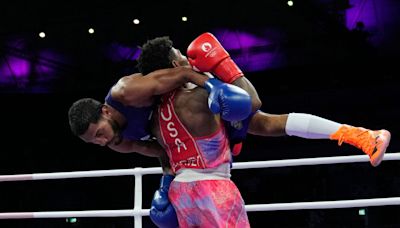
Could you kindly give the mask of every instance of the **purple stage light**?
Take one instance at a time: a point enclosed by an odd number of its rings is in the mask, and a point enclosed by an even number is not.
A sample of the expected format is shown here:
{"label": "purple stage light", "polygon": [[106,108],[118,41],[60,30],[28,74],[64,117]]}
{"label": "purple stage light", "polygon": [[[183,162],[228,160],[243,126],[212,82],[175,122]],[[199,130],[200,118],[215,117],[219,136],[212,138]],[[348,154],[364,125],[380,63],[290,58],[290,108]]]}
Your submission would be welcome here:
{"label": "purple stage light", "polygon": [[249,32],[233,31],[225,29],[219,29],[211,33],[213,33],[230,54],[233,59],[244,72],[253,72],[266,70],[283,66],[285,62],[283,53],[280,52],[279,46],[281,33],[272,30],[260,32],[256,35]]}
{"label": "purple stage light", "polygon": [[258,37],[255,35],[246,32],[242,32],[223,30],[217,30],[214,35],[220,40],[224,47],[228,50],[251,48],[259,46],[265,46],[271,44],[271,42],[265,37]]}
{"label": "purple stage light", "polygon": [[24,59],[19,58],[10,56],[9,56],[5,58],[5,61],[3,61],[0,67],[0,72],[1,78],[14,77],[18,78],[22,78],[27,77],[30,73],[31,69],[31,65],[30,62]]}
{"label": "purple stage light", "polygon": [[391,0],[349,0],[350,7],[346,11],[346,27],[350,30],[355,29],[358,22],[362,22],[364,25],[364,30],[370,33],[369,42],[374,45],[379,45],[384,43],[384,41],[391,32],[389,29],[396,26],[387,26],[394,23],[394,21],[398,21],[398,10],[400,10],[399,4],[395,4],[395,1]]}
{"label": "purple stage light", "polygon": [[377,17],[376,12],[374,9],[374,1],[356,0],[350,0],[350,8],[346,10],[346,27],[350,30],[356,27],[356,23],[359,21],[362,21],[366,27],[374,27],[377,25],[376,22]]}
{"label": "purple stage light", "polygon": [[127,60],[132,60],[132,61],[137,59],[141,51],[138,47],[133,47],[125,46],[117,43],[113,43],[107,48],[106,49],[106,56],[114,62],[126,61]]}
{"label": "purple stage light", "polygon": [[39,51],[38,56],[38,60],[34,68],[37,73],[42,76],[47,75],[53,75],[56,73],[57,69],[61,67],[69,62],[66,57],[54,51],[55,50],[45,49],[47,50],[43,50]]}

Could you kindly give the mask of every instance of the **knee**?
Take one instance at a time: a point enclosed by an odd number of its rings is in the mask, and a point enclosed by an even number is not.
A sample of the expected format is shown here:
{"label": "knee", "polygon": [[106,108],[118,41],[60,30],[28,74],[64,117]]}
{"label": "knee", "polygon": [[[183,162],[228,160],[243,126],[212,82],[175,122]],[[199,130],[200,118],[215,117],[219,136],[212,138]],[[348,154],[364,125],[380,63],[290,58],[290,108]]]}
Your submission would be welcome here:
{"label": "knee", "polygon": [[287,115],[285,114],[278,115],[274,114],[270,114],[261,112],[257,112],[253,118],[250,124],[250,133],[257,135],[264,136],[282,136],[286,135],[285,128],[287,117]]}

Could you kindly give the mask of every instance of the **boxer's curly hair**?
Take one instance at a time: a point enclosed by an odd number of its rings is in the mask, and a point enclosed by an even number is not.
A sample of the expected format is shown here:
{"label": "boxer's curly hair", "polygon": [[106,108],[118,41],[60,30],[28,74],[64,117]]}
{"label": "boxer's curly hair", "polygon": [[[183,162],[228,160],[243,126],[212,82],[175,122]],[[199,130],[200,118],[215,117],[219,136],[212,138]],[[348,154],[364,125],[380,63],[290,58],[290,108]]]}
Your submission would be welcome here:
{"label": "boxer's curly hair", "polygon": [[91,98],[82,98],[72,104],[68,111],[69,123],[71,130],[76,136],[80,136],[84,134],[87,130],[91,122],[92,123],[97,123],[101,116],[101,109],[103,106],[103,104],[96,100]]}
{"label": "boxer's curly hair", "polygon": [[169,68],[173,67],[172,62],[174,55],[172,51],[173,46],[173,42],[167,35],[162,37],[158,37],[147,41],[142,47],[142,52],[137,60],[138,62],[137,67],[140,73],[145,75],[156,70],[162,69]]}

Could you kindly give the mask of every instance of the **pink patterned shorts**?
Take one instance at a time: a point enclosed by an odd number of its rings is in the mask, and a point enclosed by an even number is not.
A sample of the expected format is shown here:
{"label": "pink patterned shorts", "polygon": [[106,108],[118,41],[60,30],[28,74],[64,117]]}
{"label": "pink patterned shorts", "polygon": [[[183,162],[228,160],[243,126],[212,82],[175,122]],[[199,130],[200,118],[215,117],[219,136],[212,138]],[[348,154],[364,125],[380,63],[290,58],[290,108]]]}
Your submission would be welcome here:
{"label": "pink patterned shorts", "polygon": [[234,183],[230,180],[200,180],[202,181],[184,182],[172,181],[169,191],[169,197],[176,211],[178,218],[180,228],[191,227],[203,227],[207,228],[214,227],[236,227],[245,228],[250,226],[246,212],[244,202],[238,189]]}

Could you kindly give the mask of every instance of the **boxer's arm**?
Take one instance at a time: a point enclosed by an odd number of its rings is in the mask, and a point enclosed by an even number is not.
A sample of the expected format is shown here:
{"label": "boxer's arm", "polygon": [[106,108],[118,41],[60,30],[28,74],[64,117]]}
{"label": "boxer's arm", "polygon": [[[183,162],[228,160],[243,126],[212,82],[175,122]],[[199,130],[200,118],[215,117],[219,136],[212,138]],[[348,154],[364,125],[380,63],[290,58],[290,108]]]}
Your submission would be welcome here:
{"label": "boxer's arm", "polygon": [[173,174],[173,173],[170,166],[169,159],[165,151],[162,147],[157,141],[149,140],[143,141],[135,140],[128,140],[124,139],[120,144],[116,145],[109,145],[109,148],[117,152],[124,153],[133,153],[135,152],[146,156],[153,157],[157,157],[159,160],[164,174]]}
{"label": "boxer's arm", "polygon": [[232,84],[237,86],[243,89],[247,92],[248,92],[251,97],[252,101],[252,112],[255,112],[260,109],[262,105],[262,101],[261,101],[255,88],[251,82],[245,77],[241,77],[232,82]]}
{"label": "boxer's arm", "polygon": [[147,106],[152,103],[154,96],[166,93],[175,89],[187,82],[191,82],[195,84],[203,87],[205,82],[209,79],[209,77],[194,71],[190,68],[186,67],[175,67],[166,69],[158,70],[143,76],[140,74],[136,74],[121,78],[112,90],[112,97],[117,100],[126,105],[135,106]]}
{"label": "boxer's arm", "polygon": [[109,149],[110,148],[115,151],[122,153],[131,153],[136,152],[146,156],[153,157],[158,157],[162,154],[165,153],[163,148],[162,147],[157,141],[151,140],[141,141],[143,140],[131,140],[123,139],[122,142],[116,145],[109,145]]}

